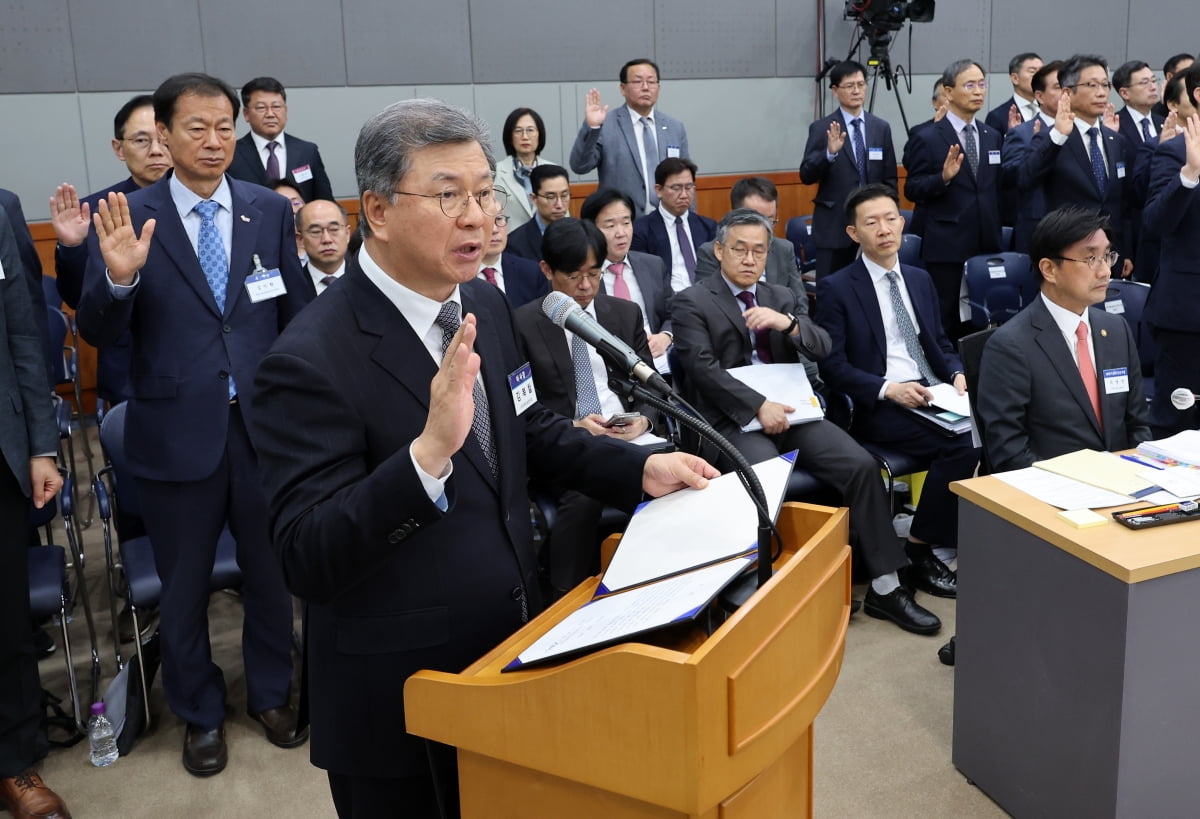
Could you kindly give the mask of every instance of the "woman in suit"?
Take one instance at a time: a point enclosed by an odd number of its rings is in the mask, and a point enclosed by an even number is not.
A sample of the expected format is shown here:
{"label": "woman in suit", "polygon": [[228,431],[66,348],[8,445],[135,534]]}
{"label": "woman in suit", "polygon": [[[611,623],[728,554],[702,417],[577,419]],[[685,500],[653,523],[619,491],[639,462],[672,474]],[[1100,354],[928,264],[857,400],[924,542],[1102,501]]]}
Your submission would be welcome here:
{"label": "woman in suit", "polygon": [[546,143],[546,134],[543,120],[533,108],[515,108],[508,116],[503,127],[502,140],[506,155],[496,163],[495,184],[510,194],[504,212],[508,216],[510,232],[531,219],[534,213],[531,196],[530,171],[540,163],[556,164],[540,157]]}

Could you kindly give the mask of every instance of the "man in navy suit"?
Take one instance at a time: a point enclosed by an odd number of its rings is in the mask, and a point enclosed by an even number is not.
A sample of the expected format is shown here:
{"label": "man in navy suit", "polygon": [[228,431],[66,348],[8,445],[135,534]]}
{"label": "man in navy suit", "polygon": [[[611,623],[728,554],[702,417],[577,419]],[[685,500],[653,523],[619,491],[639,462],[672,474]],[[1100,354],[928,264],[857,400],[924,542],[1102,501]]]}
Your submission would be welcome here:
{"label": "man in navy suit", "polygon": [[866,69],[860,63],[849,61],[838,64],[830,72],[830,87],[839,104],[838,111],[811,124],[799,173],[803,183],[817,185],[812,222],[812,237],[816,250],[816,275],[818,279],[852,263],[857,249],[846,234],[844,208],[846,197],[856,188],[869,183],[882,183],[897,188],[897,168],[890,126],[885,120],[864,111]]}
{"label": "man in navy suit", "polygon": [[949,333],[957,335],[963,266],[967,257],[1001,250],[1001,222],[999,208],[1001,134],[976,120],[986,93],[985,71],[973,60],[958,60],[945,70],[942,77],[948,108],[945,118],[912,133],[905,149],[906,178],[905,195],[915,203],[914,222],[923,226],[922,259],[938,293],[942,323]]}
{"label": "man in navy suit", "polygon": [[[1158,348],[1155,360],[1155,392],[1151,405],[1151,424],[1157,437],[1200,426],[1200,415],[1195,407],[1181,411],[1171,406],[1171,391],[1181,387],[1200,394],[1200,327],[1197,323],[1197,312],[1200,308],[1200,194],[1196,191],[1200,177],[1200,115],[1193,113],[1187,120],[1181,135],[1161,144],[1154,156],[1143,224],[1155,226],[1161,237],[1161,252],[1159,272],[1151,291],[1144,318],[1150,325]],[[1200,107],[1200,68],[1194,65],[1184,73],[1187,95],[1192,107]]]}
{"label": "man in navy suit", "polygon": [[1144,142],[1155,140],[1158,136],[1165,118],[1154,113],[1153,108],[1160,98],[1159,89],[1154,72],[1145,61],[1133,60],[1123,64],[1112,73],[1112,86],[1126,103],[1117,113],[1120,125],[1118,130],[1129,146],[1134,147]]}
{"label": "man in navy suit", "polygon": [[295,250],[295,230],[289,202],[262,188],[225,176],[234,148],[238,96],[224,82],[204,74],[182,74],[166,79],[153,96],[158,134],[172,152],[174,172],[130,196],[114,193],[99,205],[89,243],[87,272],[77,315],[82,336],[101,349],[130,331],[132,338],[131,394],[126,423],[126,455],[137,487],[162,586],[161,607],[163,686],[171,710],[186,722],[183,767],[198,777],[220,772],[228,761],[223,728],[227,696],[221,670],[212,662],[205,615],[217,539],[227,523],[236,541],[244,605],[243,644],[249,713],[264,725],[268,739],[283,748],[298,745],[308,737],[290,704],[292,602],[270,550],[265,504],[254,451],[246,431],[251,412],[238,390],[249,389],[257,365],[279,333],[309,300]]}
{"label": "man in navy suit", "polygon": [[662,161],[654,171],[655,187],[659,199],[657,208],[652,212],[640,217],[634,222],[632,246],[634,250],[659,256],[668,268],[673,292],[679,292],[694,284],[698,247],[715,237],[716,222],[691,210],[695,199],[695,176],[698,168],[690,159],[670,158]]}
{"label": "man in navy suit", "polygon": [[[968,434],[949,437],[920,419],[909,409],[928,407],[932,396],[927,386],[940,382],[952,384],[961,395],[967,388],[960,361],[942,328],[934,285],[926,271],[898,263],[903,226],[897,193],[883,185],[868,185],[855,192],[846,202],[847,231],[862,249],[862,256],[847,268],[817,282],[817,321],[827,330],[832,341],[830,354],[821,364],[821,372],[831,387],[850,396],[855,407],[852,435],[910,455],[930,464],[906,548],[915,566],[937,566],[954,560],[958,543],[958,504],[948,484],[972,476],[979,458]],[[922,589],[930,573],[914,571],[909,579]]]}
{"label": "man in navy suit", "polygon": [[[1168,82],[1175,76],[1181,73],[1191,66],[1194,61],[1193,55],[1189,53],[1180,53],[1172,56],[1165,61],[1163,69],[1163,88],[1165,88]],[[1153,107],[1153,112],[1165,120],[1170,111],[1163,99]]]}
{"label": "man in navy suit", "polygon": [[664,356],[672,340],[670,306],[673,295],[666,266],[659,257],[630,249],[633,235],[634,207],[632,200],[626,193],[606,187],[589,195],[581,207],[581,218],[595,223],[605,237],[607,253],[602,265],[602,274],[599,286],[600,293],[626,299],[637,304],[646,322],[645,330],[651,355],[656,359]]}
{"label": "man in navy suit", "polygon": [[634,200],[638,215],[652,212],[659,199],[654,187],[655,169],[662,160],[673,157],[689,158],[687,133],[684,124],[656,109],[660,88],[659,68],[652,60],[639,58],[628,62],[619,70],[620,89],[626,103],[609,113],[608,106],[602,106],[599,91],[592,87],[585,96],[585,118],[571,150],[569,162],[572,171],[581,174],[596,169],[600,188],[615,188],[628,194]]}
{"label": "man in navy suit", "polygon": [[1062,90],[1058,80],[1058,70],[1062,65],[1061,61],[1052,61],[1044,65],[1034,76],[1032,83],[1035,97],[1039,105],[1039,113],[1036,118],[1010,129],[1005,136],[1002,147],[1002,183],[1005,188],[1017,191],[1019,204],[1013,226],[1013,250],[1027,253],[1034,228],[1047,211],[1044,193],[1039,185],[1023,191],[1019,186],[1020,170],[1027,154],[1034,135],[1053,126]]}
{"label": "man in navy suit", "polygon": [[419,668],[459,672],[538,613],[541,607],[526,490],[528,477],[550,480],[630,510],[646,492],[655,496],[687,485],[702,486],[717,472],[701,460],[678,453],[657,455],[577,428],[513,386],[528,366],[518,350],[509,305],[499,290],[475,278],[490,227],[504,206],[493,193],[494,160],[482,121],[438,100],[412,99],[394,104],[364,124],[354,152],[365,240],[338,287],[312,304],[285,332],[259,368],[254,390],[254,439],[271,503],[272,543],[291,589],[307,603],[306,643],[313,764],[327,770],[338,816],[458,816],[454,750],[407,734],[400,687]]}
{"label": "man in navy suit", "polygon": [[245,84],[240,92],[245,118],[250,126],[250,133],[239,139],[229,172],[232,177],[264,186],[276,180],[286,180],[296,188],[305,202],[321,199],[332,200],[334,196],[318,147],[313,143],[284,132],[287,122],[286,90],[276,78],[258,77]]}
{"label": "man in navy suit", "polygon": [[[534,218],[517,228],[508,236],[508,247],[510,252],[534,262],[541,261],[541,249],[542,235],[549,224],[570,214],[570,186],[567,170],[559,165],[539,164],[530,174],[531,191],[529,195],[534,207]],[[512,195],[523,195],[524,191],[520,191]]]}
{"label": "man in navy suit", "polygon": [[1043,61],[1037,53],[1028,52],[1015,55],[1009,62],[1009,78],[1012,84],[1013,95],[1005,99],[985,116],[985,124],[1003,135],[1009,130],[1010,126],[1018,124],[1016,117],[1019,116],[1021,122],[1028,122],[1035,118],[1038,108],[1032,85],[1032,78],[1043,65]]}
{"label": "man in navy suit", "polygon": [[322,294],[345,273],[345,262],[351,233],[348,213],[339,202],[327,200],[317,200],[308,203],[295,212],[296,228],[304,253],[305,282],[312,297]]}
{"label": "man in navy suit", "polygon": [[35,320],[43,337],[46,333],[45,296],[42,286],[42,267],[19,197],[13,192],[0,187],[0,209],[4,210],[15,238],[16,247],[27,284]]}
{"label": "man in navy suit", "polygon": [[514,309],[529,302],[538,301],[550,291],[550,286],[535,261],[505,251],[508,243],[508,231],[509,217],[502,213],[494,218],[487,247],[481,260],[477,277],[497,286],[505,293]]}

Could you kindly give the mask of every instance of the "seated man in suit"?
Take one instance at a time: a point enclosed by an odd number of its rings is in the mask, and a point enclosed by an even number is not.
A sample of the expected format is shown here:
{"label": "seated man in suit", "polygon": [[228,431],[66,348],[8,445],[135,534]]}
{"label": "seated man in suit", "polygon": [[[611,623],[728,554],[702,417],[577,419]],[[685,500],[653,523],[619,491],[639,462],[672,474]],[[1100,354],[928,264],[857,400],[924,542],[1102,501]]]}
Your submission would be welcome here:
{"label": "seated man in suit", "polygon": [[296,231],[301,240],[306,260],[304,267],[308,277],[306,282],[311,284],[313,296],[319,295],[343,275],[350,234],[348,212],[337,201],[317,200],[307,204],[296,213]]}
{"label": "seated man in suit", "polygon": [[603,263],[599,292],[632,301],[639,307],[646,322],[645,327],[650,353],[656,359],[665,355],[672,340],[669,306],[673,293],[666,268],[660,257],[630,250],[634,209],[633,201],[628,195],[615,189],[599,189],[586,198],[581,209],[581,218],[595,223],[606,239],[607,255]]}
{"label": "seated man in suit", "polygon": [[[594,436],[609,436],[617,440],[632,441],[650,429],[657,412],[613,391],[608,383],[612,368],[585,340],[554,324],[543,312],[540,301],[528,303],[514,312],[514,324],[520,346],[531,367],[539,401],[548,409],[571,420]],[[598,293],[602,261],[608,256],[604,236],[592,222],[568,217],[549,226],[544,236],[540,270],[555,292],[565,293],[607,330],[632,347],[648,363],[652,363],[641,312],[632,301]],[[599,543],[609,533],[596,531],[604,504],[585,494],[548,485],[559,495],[557,514],[549,536],[549,553],[541,556],[548,565],[551,587],[558,597],[599,570]],[[617,424],[608,423],[617,415],[640,413]]]}
{"label": "seated man in suit", "polygon": [[714,237],[716,225],[714,220],[691,211],[695,197],[695,176],[698,168],[692,161],[682,158],[668,158],[659,163],[654,172],[655,187],[659,200],[657,209],[634,221],[632,246],[634,250],[659,256],[668,267],[673,292],[677,293],[695,282],[696,248]]}
{"label": "seated man in suit", "polygon": [[687,134],[683,124],[657,109],[660,81],[658,66],[649,59],[640,58],[628,61],[619,71],[620,89],[626,103],[609,113],[608,106],[602,106],[599,92],[594,87],[588,91],[585,100],[585,119],[572,147],[569,159],[571,169],[579,175],[597,169],[599,188],[614,188],[628,194],[635,203],[637,215],[651,213],[658,203],[658,194],[653,186],[655,169],[662,160],[673,157],[689,158]]}
{"label": "seated man in suit", "polygon": [[1130,448],[1150,438],[1147,404],[1144,398],[1138,352],[1131,328],[1122,316],[1108,314],[1100,305],[1106,298],[1112,253],[1108,218],[1100,212],[1070,207],[1052,211],[1037,225],[1031,245],[1031,259],[1042,275],[1041,296],[993,333],[984,349],[976,397],[977,414],[993,471],[1025,468],[1037,461],[1082,449],[1115,451]]}
{"label": "seated man in suit", "polygon": [[1031,82],[1035,73],[1043,67],[1043,61],[1037,53],[1028,52],[1015,55],[1009,62],[1009,78],[1012,85],[1013,95],[1005,99],[985,116],[986,124],[1003,135],[1013,126],[1034,119],[1038,110]]}
{"label": "seated man in suit", "polygon": [[[898,572],[919,574],[921,584],[940,596],[953,597],[957,591],[953,575],[930,559],[910,569],[895,534],[877,462],[842,429],[825,419],[790,426],[786,416],[792,409],[740,383],[728,370],[751,365],[813,361],[823,358],[830,349],[829,334],[812,322],[790,289],[761,281],[771,236],[770,223],[752,209],[737,209],[726,214],[719,225],[714,249],[722,274],[700,282],[676,295],[672,310],[679,367],[683,370],[686,397],[752,464],[797,449],[796,464],[839,491],[850,510],[851,534],[872,579],[863,608],[869,615],[888,620],[913,633],[932,634],[940,629],[940,620],[916,602],[911,589],[900,582]],[[742,432],[742,428],[757,418],[763,431]]]}
{"label": "seated man in suit", "polygon": [[1058,81],[1058,70],[1063,63],[1057,60],[1044,64],[1034,76],[1032,83],[1035,98],[1039,105],[1039,113],[1037,117],[1009,130],[1005,136],[1001,151],[1001,178],[1003,187],[1018,190],[1019,196],[1016,217],[1013,224],[1013,251],[1028,253],[1029,243],[1034,229],[1046,212],[1044,192],[1039,185],[1027,190],[1021,190],[1019,186],[1020,169],[1025,159],[1034,135],[1053,126],[1062,89]]}
{"label": "seated man in suit", "polygon": [[306,203],[318,199],[332,200],[334,196],[318,147],[313,143],[285,133],[287,118],[286,90],[276,78],[258,77],[245,84],[241,90],[244,117],[251,129],[249,133],[237,141],[235,156],[228,170],[232,177],[264,186],[275,180],[286,179],[294,185]]}
{"label": "seated man in suit", "polygon": [[535,210],[534,217],[512,232],[508,239],[508,248],[512,253],[535,262],[540,261],[542,235],[549,224],[569,215],[570,199],[570,185],[566,169],[553,164],[540,164],[530,172],[531,191],[529,196]]}
{"label": "seated man in suit", "polygon": [[480,262],[480,267],[477,277],[483,279],[496,286],[506,295],[514,309],[532,301],[538,301],[551,290],[536,262],[505,251],[508,244],[508,227],[510,219],[504,212],[494,218],[488,243]]}
{"label": "seated man in suit", "polygon": [[821,278],[851,263],[857,249],[846,237],[843,207],[847,195],[861,185],[876,181],[897,187],[897,168],[890,126],[885,120],[864,111],[867,71],[859,62],[847,61],[834,66],[829,75],[831,89],[839,104],[838,111],[811,124],[799,172],[803,183],[817,184],[812,225],[812,237],[816,252],[816,277]]}
{"label": "seated man in suit", "polygon": [[[738,180],[730,190],[731,209],[748,208],[765,217],[773,229],[778,223],[778,191],[773,182],[763,177],[749,177]],[[794,245],[786,239],[772,235],[763,280],[789,288],[799,301],[807,301],[807,296],[796,260]],[[697,249],[696,276],[697,281],[719,275],[720,271],[713,249],[713,241],[708,241]]]}
{"label": "seated man in suit", "polygon": [[[931,396],[927,386],[940,382],[952,383],[961,395],[967,388],[961,365],[941,326],[936,291],[927,272],[898,262],[903,226],[897,194],[885,185],[866,185],[846,200],[847,230],[863,251],[854,264],[817,283],[818,321],[832,339],[831,351],[820,368],[832,388],[848,394],[855,404],[854,436],[915,457],[930,464],[906,548],[915,563],[947,563],[956,557],[958,506],[948,484],[973,475],[979,457],[967,434],[949,437],[920,419],[908,409],[928,406]],[[931,543],[941,551],[931,554]]]}

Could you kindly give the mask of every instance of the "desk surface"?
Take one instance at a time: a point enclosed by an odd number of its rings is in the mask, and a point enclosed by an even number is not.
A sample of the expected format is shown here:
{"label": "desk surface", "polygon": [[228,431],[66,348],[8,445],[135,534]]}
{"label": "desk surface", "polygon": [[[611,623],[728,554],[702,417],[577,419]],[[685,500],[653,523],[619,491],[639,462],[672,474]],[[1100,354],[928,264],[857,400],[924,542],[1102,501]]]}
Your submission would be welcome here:
{"label": "desk surface", "polygon": [[[1070,525],[1057,516],[1058,508],[1040,501],[992,476],[984,476],[950,484],[951,489],[958,495],[1060,548],[1091,565],[1126,583],[1135,583],[1200,567],[1200,526],[1169,525],[1140,531],[1131,530],[1110,519],[1105,525],[1082,529]],[[1100,510],[1106,517],[1113,509]],[[1137,504],[1131,504],[1125,508],[1136,508]]]}

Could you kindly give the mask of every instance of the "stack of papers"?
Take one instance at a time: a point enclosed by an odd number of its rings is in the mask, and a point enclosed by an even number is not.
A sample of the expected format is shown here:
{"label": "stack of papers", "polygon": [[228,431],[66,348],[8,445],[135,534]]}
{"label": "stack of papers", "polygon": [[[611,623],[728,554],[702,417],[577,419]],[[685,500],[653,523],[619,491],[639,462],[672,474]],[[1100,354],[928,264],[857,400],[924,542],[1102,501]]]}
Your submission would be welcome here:
{"label": "stack of papers", "polygon": [[1081,450],[1042,461],[1035,462],[1034,466],[1090,485],[1133,498],[1140,497],[1158,489],[1153,480],[1148,480],[1140,474],[1145,468],[1140,464],[1122,458],[1112,453],[1089,450]]}
{"label": "stack of papers", "polygon": [[1200,430],[1186,430],[1167,438],[1156,441],[1149,441],[1139,444],[1137,448],[1138,452],[1170,465],[1178,465],[1196,468],[1200,468]]}
{"label": "stack of papers", "polygon": [[[786,364],[760,364],[728,369],[728,373],[769,400],[796,408],[787,416],[791,425],[819,420],[824,417],[824,411],[809,382],[802,363]],[[743,432],[759,431],[763,427],[756,417],[742,428]]]}

